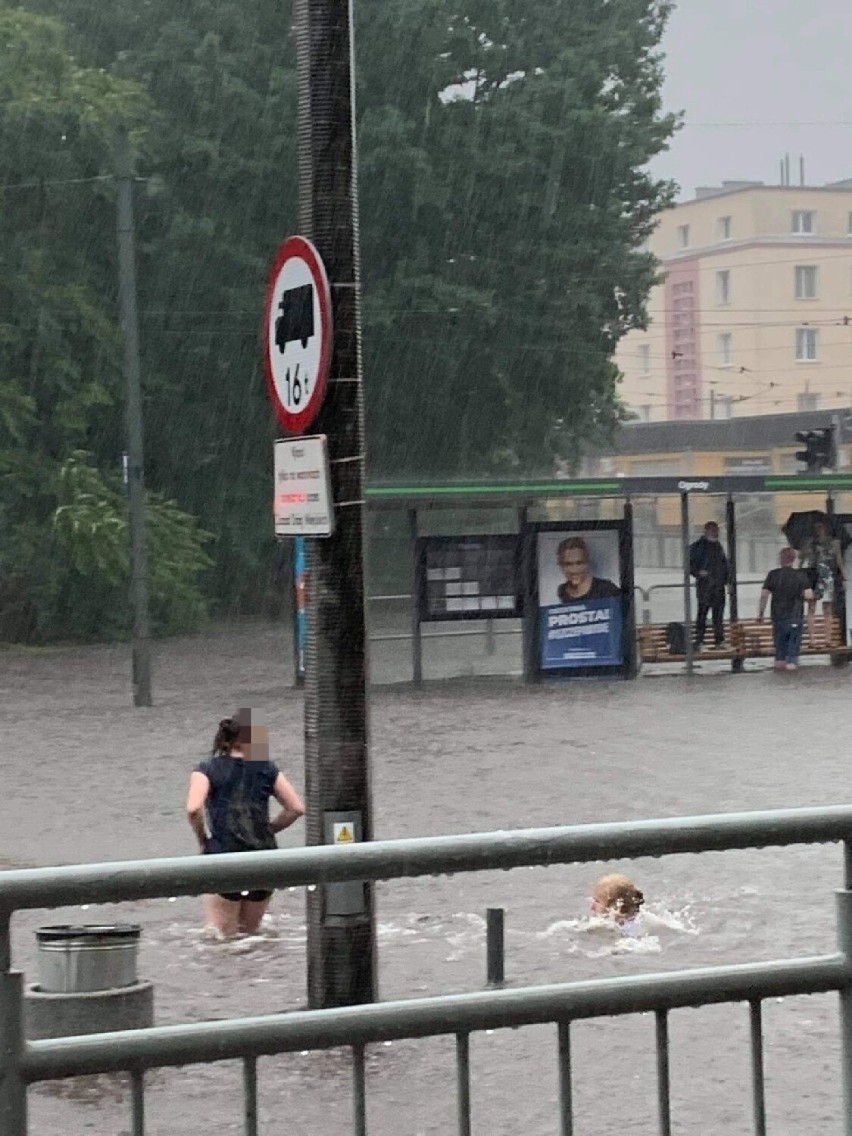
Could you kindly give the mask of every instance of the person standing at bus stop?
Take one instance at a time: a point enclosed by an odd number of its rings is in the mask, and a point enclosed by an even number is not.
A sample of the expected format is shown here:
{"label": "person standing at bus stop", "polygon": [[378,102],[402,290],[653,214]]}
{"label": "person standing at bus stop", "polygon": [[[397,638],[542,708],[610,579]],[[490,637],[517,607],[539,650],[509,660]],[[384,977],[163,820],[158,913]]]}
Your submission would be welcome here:
{"label": "person standing at bus stop", "polygon": [[720,649],[724,644],[724,615],[727,586],[729,582],[729,566],[727,556],[719,539],[719,525],[713,521],[705,523],[703,535],[689,547],[689,573],[696,579],[697,613],[693,648],[697,650],[702,646],[705,637],[708,613],[712,613],[715,646]]}
{"label": "person standing at bus stop", "polygon": [[802,639],[804,608],[804,601],[812,602],[814,595],[807,572],[794,568],[796,554],[792,548],[783,548],[779,554],[779,566],[768,573],[760,594],[758,614],[758,623],[763,621],[767,604],[771,595],[771,615],[775,648],[775,670],[780,671],[797,671]]}

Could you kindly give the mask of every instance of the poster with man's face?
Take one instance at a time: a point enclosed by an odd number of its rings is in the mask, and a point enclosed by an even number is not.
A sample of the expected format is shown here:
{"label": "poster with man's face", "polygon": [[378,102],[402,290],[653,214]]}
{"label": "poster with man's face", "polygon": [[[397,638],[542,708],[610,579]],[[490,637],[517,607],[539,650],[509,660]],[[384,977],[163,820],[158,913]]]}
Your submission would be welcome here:
{"label": "poster with man's face", "polygon": [[618,530],[613,529],[542,531],[537,534],[537,554],[540,616],[540,664],[543,669],[619,666],[623,663],[621,577]]}

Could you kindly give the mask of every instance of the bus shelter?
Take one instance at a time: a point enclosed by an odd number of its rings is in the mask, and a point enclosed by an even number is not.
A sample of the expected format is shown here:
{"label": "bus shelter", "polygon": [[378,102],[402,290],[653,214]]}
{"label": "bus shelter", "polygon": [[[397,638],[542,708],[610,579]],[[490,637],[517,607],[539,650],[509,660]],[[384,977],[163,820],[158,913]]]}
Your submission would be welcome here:
{"label": "bus shelter", "polygon": [[[723,502],[722,524],[730,570],[727,625],[730,637],[726,651],[712,655],[740,672],[746,659],[771,657],[771,627],[740,611],[741,576],[738,560],[738,504],[769,495],[782,512],[819,511],[852,537],[852,511],[844,513],[844,494],[852,494],[852,474],[833,473],[822,475],[780,475],[607,478],[513,482],[372,485],[366,489],[368,507],[375,513],[397,512],[405,515],[410,585],[410,621],[414,683],[423,679],[423,625],[486,620],[489,629],[505,619],[521,620],[523,669],[526,681],[607,675],[635,678],[642,663],[680,663],[690,675],[696,660],[693,644],[695,594],[688,560],[694,522],[705,519],[709,501]],[[654,625],[647,606],[636,602],[648,593],[635,582],[634,505],[651,498],[678,512],[680,610],[676,619]],[[845,593],[839,589],[832,621],[820,629],[820,645],[810,653],[827,655],[835,665],[848,660],[850,637]],[[433,532],[429,518],[452,511],[467,517],[482,509],[513,520],[502,532]],[[592,580],[584,601],[572,602],[566,575],[585,561]],[[672,635],[672,622],[681,623],[681,636]],[[779,524],[778,547],[783,543]]]}

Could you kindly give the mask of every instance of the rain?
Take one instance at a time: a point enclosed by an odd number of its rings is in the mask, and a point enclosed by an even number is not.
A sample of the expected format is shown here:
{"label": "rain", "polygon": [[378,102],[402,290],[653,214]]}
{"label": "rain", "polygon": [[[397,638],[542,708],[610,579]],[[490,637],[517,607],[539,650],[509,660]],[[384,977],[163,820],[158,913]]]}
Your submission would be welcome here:
{"label": "rain", "polygon": [[[0,698],[5,734],[0,871],[196,854],[183,802],[223,716],[251,706],[273,760],[308,806],[277,833],[278,846],[409,838],[839,804],[852,606],[845,597],[852,558],[852,171],[840,0],[775,1],[772,19],[726,0],[354,0],[354,283],[339,271],[349,238],[320,197],[347,182],[346,123],[323,160],[335,175],[306,190],[304,156],[311,146],[296,41],[304,13],[344,2],[0,0]],[[313,885],[278,889],[258,927],[230,938],[203,924],[198,900],[175,889],[161,898],[15,913],[12,963],[36,982],[39,926],[100,921],[141,925],[139,974],[153,981],[158,1026],[312,1009],[337,997],[305,976],[322,904],[336,902],[376,940],[375,997],[390,1002],[486,989],[486,910],[504,908],[506,989],[834,953],[842,854],[831,844],[402,878],[356,894]],[[844,1130],[836,995],[767,999],[763,1019],[768,1128],[835,1136]],[[748,1006],[728,1003],[671,1013],[672,1127],[729,1135],[753,1131]],[[580,1021],[572,1027],[574,1120],[577,1132],[651,1132],[659,1103],[652,1013]],[[560,1124],[557,1030],[553,1023],[470,1035],[473,1130],[545,1136]],[[374,1136],[455,1131],[456,1048],[451,1035],[367,1046],[367,1130]],[[352,1084],[349,1052],[297,1050],[258,1063],[258,1131],[349,1132]],[[183,1136],[208,1123],[243,1131],[242,1069],[232,1061],[153,1071],[146,1077],[146,1132]],[[31,1136],[130,1131],[126,1077],[107,1074],[32,1085],[28,1093]],[[630,919],[589,908],[597,878],[624,873],[642,890]],[[294,276],[283,267],[282,243],[301,234],[315,246]]]}

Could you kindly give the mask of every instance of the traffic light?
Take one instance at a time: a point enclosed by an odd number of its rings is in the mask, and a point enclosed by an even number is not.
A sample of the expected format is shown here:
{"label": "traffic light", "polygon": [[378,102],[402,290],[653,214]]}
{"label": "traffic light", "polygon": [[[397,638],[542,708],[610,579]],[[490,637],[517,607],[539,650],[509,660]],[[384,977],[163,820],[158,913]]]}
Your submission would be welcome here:
{"label": "traffic light", "polygon": [[805,469],[798,472],[818,473],[828,470],[836,469],[838,463],[835,430],[834,425],[829,427],[797,432],[794,438],[806,448],[794,454],[797,461],[804,463]]}

